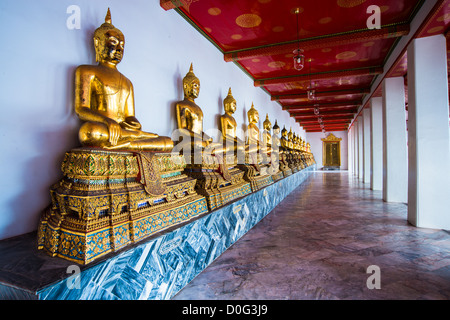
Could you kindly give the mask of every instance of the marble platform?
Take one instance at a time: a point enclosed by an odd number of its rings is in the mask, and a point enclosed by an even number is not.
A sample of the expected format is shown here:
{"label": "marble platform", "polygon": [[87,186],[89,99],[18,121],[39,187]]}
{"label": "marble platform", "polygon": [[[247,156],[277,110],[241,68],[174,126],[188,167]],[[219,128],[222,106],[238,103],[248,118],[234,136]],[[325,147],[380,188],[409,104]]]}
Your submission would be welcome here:
{"label": "marble platform", "polygon": [[[416,300],[442,300],[444,303],[432,302],[434,314],[446,314],[450,296],[450,230],[427,229],[414,227],[407,222],[407,205],[402,203],[388,203],[383,201],[382,191],[375,191],[347,171],[324,171],[318,170],[309,177],[307,182],[298,187],[269,214],[175,296],[172,300],[220,300],[224,301],[243,300],[297,300],[302,300],[299,309],[303,310],[303,300],[309,300],[308,305],[314,313],[324,304],[309,304],[310,300],[358,300],[358,305],[363,300],[394,300],[386,314],[393,315],[394,305],[399,307],[398,315],[404,318],[406,312],[417,313],[418,308],[409,308],[399,300],[413,300],[412,304],[417,305],[424,303]],[[366,285],[373,273],[367,273],[369,265],[380,267],[380,288],[370,288]],[[346,304],[341,301],[328,309],[331,317],[340,311],[344,314],[355,304]],[[442,306],[442,312],[436,310],[436,306]],[[370,302],[367,309],[376,306]],[[339,306],[346,306],[341,310],[335,310]],[[290,305],[282,301],[281,306]]]}
{"label": "marble platform", "polygon": [[241,198],[225,206],[197,218],[191,222],[173,228],[156,235],[130,248],[125,248],[117,253],[108,255],[101,259],[83,267],[58,258],[52,258],[36,249],[36,237],[34,233],[0,241],[0,299],[80,300],[92,300],[96,299],[107,300],[120,299],[127,300],[148,299],[155,300],[170,299],[198,275],[203,270],[270,212],[285,198],[308,178],[315,169],[314,165],[270,185],[258,191]]}

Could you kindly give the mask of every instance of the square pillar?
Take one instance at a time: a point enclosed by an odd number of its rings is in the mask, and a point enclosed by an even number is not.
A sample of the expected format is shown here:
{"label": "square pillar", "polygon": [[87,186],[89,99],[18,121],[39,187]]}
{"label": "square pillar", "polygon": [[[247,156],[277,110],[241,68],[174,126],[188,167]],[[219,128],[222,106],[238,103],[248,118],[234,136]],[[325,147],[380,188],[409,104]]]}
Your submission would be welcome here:
{"label": "square pillar", "polygon": [[358,164],[358,134],[357,136],[358,129],[357,120],[354,121],[353,130],[353,140],[354,148],[353,155],[354,171],[354,175],[358,176],[359,169]]}
{"label": "square pillar", "polygon": [[383,93],[383,200],[387,202],[407,202],[408,186],[407,140],[406,127],[405,95],[404,82],[404,77],[385,78],[382,83]]}
{"label": "square pillar", "polygon": [[370,109],[364,109],[363,112],[363,164],[363,179],[364,183],[370,183],[370,173],[371,169],[370,164],[371,153],[370,146]]}
{"label": "square pillar", "polygon": [[364,179],[364,165],[363,152],[364,148],[363,141],[363,119],[361,115],[358,119],[358,169],[359,167],[358,174],[358,178],[362,180]]}
{"label": "square pillar", "polygon": [[348,135],[347,139],[348,143],[348,169],[349,173],[353,172],[353,144],[352,140],[353,128],[350,128],[348,131]]}
{"label": "square pillar", "polygon": [[415,226],[450,230],[450,157],[449,110],[447,68],[447,57],[446,40],[443,34],[429,37],[414,39],[407,49],[408,68],[408,130],[409,152],[408,150],[409,166],[408,211],[408,221]]}
{"label": "square pillar", "polygon": [[373,190],[382,190],[383,182],[383,135],[382,131],[383,127],[382,120],[382,97],[373,97],[370,102],[370,127],[371,135],[370,134],[371,141],[370,143],[371,147],[371,171],[370,188]]}

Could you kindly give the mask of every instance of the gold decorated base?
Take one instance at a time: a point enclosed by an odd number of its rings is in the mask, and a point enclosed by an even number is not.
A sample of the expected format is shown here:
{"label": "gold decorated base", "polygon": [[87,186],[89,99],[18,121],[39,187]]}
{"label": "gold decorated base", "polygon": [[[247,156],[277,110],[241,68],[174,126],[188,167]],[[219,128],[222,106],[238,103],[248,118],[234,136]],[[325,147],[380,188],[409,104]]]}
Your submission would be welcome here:
{"label": "gold decorated base", "polygon": [[213,159],[204,158],[202,164],[187,164],[184,172],[197,181],[195,188],[198,194],[200,194],[206,198],[209,210],[213,210],[252,192],[250,184],[243,179],[244,173],[236,165],[236,157],[232,156],[229,156],[221,162],[225,162],[225,165],[219,165],[219,161],[213,156],[208,156]]}
{"label": "gold decorated base", "polygon": [[135,243],[155,233],[190,219],[208,211],[206,199],[195,191],[196,180],[182,173],[186,165],[183,157],[164,153],[147,152],[143,153],[106,151],[98,149],[81,148],[72,150],[66,154],[62,166],[64,178],[50,189],[52,204],[41,216],[38,231],[38,248],[43,249],[53,256],[57,256],[82,264],[86,264],[110,252],[114,252],[130,244]]}
{"label": "gold decorated base", "polygon": [[283,178],[284,178],[284,176],[283,171],[279,170],[277,173],[273,174],[272,175],[272,180],[275,182]]}

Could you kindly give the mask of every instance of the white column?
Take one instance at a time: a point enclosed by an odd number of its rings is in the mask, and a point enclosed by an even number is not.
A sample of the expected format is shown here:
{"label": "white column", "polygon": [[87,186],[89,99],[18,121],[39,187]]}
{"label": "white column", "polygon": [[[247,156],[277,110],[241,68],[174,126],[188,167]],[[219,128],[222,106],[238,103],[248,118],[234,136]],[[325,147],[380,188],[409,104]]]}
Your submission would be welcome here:
{"label": "white column", "polygon": [[375,97],[370,100],[370,105],[371,143],[371,175],[370,186],[372,190],[382,190],[383,182],[383,135],[382,131],[383,127],[382,120],[382,97]]}
{"label": "white column", "polygon": [[408,154],[409,162],[408,215],[408,221],[416,226],[450,230],[450,156],[449,111],[448,90],[446,40],[443,34],[429,37],[416,39],[409,45],[407,53],[408,65],[408,126],[409,150]]}
{"label": "white column", "polygon": [[358,152],[357,131],[357,121],[355,120],[353,127],[353,151],[353,165],[354,169],[353,174],[357,176],[358,174],[358,169],[359,171],[357,158]]}
{"label": "white column", "polygon": [[352,135],[352,129],[351,127],[348,131],[348,135],[347,139],[348,143],[348,169],[349,173],[353,172],[353,158],[352,156],[353,152]]}
{"label": "white column", "polygon": [[366,183],[370,183],[370,170],[371,172],[370,163],[370,113],[370,109],[364,109],[363,112],[363,164],[363,182]]}
{"label": "white column", "polygon": [[405,94],[403,77],[385,78],[382,85],[383,91],[383,200],[389,202],[407,202],[408,184],[407,144],[406,127]]}
{"label": "white column", "polygon": [[358,119],[358,164],[359,169],[358,174],[358,178],[362,180],[364,179],[364,171],[363,150],[363,119],[361,115]]}
{"label": "white column", "polygon": [[357,144],[357,138],[356,131],[357,133],[357,128],[356,123],[353,127],[353,165],[354,170],[352,174],[357,175],[358,170],[357,161],[357,151],[358,153]]}

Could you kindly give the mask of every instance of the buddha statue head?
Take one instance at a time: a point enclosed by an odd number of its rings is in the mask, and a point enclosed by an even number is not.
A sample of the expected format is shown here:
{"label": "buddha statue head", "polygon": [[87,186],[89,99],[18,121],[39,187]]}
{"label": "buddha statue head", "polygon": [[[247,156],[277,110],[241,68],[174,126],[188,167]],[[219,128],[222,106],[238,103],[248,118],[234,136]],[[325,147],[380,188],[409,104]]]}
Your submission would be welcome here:
{"label": "buddha statue head", "polygon": [[291,129],[290,127],[290,130],[287,135],[289,140],[292,141],[293,137],[292,127]]}
{"label": "buddha statue head", "polygon": [[236,101],[234,97],[232,95],[231,88],[229,88],[228,94],[225,98],[223,102],[225,113],[231,116],[236,110]]}
{"label": "buddha statue head", "polygon": [[193,100],[198,97],[200,89],[200,82],[198,78],[195,75],[193,71],[193,64],[191,63],[189,71],[185,76],[183,79],[183,83],[184,97]]}
{"label": "buddha statue head", "polygon": [[254,124],[258,123],[259,119],[259,115],[258,111],[254,108],[254,104],[252,102],[252,105],[250,109],[247,114],[248,116],[249,124]]}
{"label": "buddha statue head", "polygon": [[275,120],[275,124],[272,129],[273,129],[273,134],[278,135],[280,132],[280,128],[277,123],[277,120]]}
{"label": "buddha statue head", "polygon": [[286,128],[284,126],[281,132],[282,137],[287,139],[288,137],[288,133]]}
{"label": "buddha statue head", "polygon": [[109,7],[105,18],[105,22],[101,26],[95,30],[94,35],[94,43],[96,55],[96,61],[101,63],[105,63],[111,65],[117,65],[122,59],[124,51],[124,45],[125,41],[123,33],[118,29],[112,25],[111,19],[111,15]]}
{"label": "buddha statue head", "polygon": [[263,121],[263,126],[264,130],[266,130],[268,132],[272,131],[271,130],[271,123],[269,119],[268,114],[266,114],[266,118],[264,122]]}

